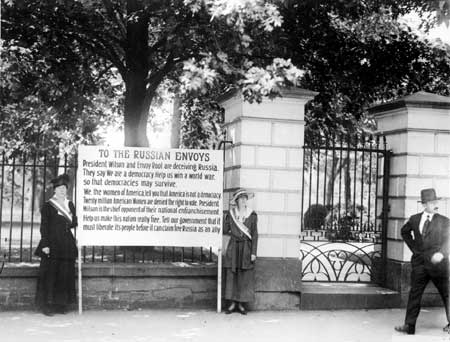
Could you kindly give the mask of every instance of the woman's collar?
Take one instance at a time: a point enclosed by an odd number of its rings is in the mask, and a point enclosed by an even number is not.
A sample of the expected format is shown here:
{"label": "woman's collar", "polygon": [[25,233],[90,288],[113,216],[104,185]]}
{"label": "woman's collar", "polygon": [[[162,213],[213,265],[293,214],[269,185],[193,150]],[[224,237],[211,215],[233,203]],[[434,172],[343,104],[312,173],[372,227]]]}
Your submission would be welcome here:
{"label": "woman's collar", "polygon": [[239,215],[239,216],[240,217],[244,217],[242,218],[246,219],[250,216],[253,211],[248,207],[246,207],[244,212],[239,212],[237,206],[236,206],[232,209],[234,209],[235,216],[238,216],[237,213],[238,214],[242,214],[244,215]]}
{"label": "woman's collar", "polygon": [[[68,206],[69,200],[66,198],[64,198],[63,202],[65,206]],[[50,198],[52,199],[60,203],[60,202],[56,196],[54,195]]]}

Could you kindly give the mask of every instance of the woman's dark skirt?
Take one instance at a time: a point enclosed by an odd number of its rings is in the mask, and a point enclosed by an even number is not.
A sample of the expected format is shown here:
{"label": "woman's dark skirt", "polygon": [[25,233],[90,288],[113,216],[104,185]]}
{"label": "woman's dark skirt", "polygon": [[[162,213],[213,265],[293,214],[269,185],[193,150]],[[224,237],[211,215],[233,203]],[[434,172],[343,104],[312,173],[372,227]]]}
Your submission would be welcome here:
{"label": "woman's dark skirt", "polygon": [[76,302],[75,277],[75,263],[74,259],[63,259],[41,258],[36,296],[36,304],[38,308],[42,310],[56,306],[59,307],[66,307],[71,304]]}
{"label": "woman's dark skirt", "polygon": [[240,302],[253,302],[255,297],[254,284],[254,269],[236,269],[236,272],[232,272],[231,268],[226,268],[225,279],[225,299],[228,300]]}

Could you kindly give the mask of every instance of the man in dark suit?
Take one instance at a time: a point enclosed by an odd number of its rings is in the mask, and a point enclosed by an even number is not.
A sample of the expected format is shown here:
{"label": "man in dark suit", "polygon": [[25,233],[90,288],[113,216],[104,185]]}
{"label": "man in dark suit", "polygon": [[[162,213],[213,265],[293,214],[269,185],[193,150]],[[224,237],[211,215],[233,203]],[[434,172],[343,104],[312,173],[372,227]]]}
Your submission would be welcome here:
{"label": "man in dark suit", "polygon": [[[448,307],[449,301],[449,238],[450,222],[448,218],[437,213],[438,207],[438,199],[434,189],[425,189],[421,191],[421,201],[424,207],[424,211],[410,217],[406,224],[401,228],[401,234],[407,245],[412,252],[411,265],[412,265],[411,280],[411,287],[409,295],[405,320],[405,324],[394,328],[398,331],[409,334],[414,334],[416,322],[421,306],[421,299],[424,291],[430,279],[438,290],[444,304],[448,322],[450,322],[449,309]],[[450,323],[443,330],[449,332],[450,326]]]}

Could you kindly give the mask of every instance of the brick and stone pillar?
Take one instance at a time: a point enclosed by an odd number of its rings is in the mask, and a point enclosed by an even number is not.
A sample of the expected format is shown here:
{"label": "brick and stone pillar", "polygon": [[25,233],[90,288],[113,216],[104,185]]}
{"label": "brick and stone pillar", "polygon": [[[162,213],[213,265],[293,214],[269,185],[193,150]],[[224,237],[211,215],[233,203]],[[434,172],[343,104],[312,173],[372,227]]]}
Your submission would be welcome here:
{"label": "brick and stone pillar", "polygon": [[256,196],[250,203],[258,215],[258,227],[259,235],[256,276],[256,286],[257,296],[255,307],[261,309],[269,308],[280,309],[298,307],[300,300],[301,271],[300,250],[301,206],[304,128],[304,106],[317,93],[302,89],[284,90],[283,96],[272,100],[264,99],[261,104],[245,102],[240,92],[229,94],[223,98],[222,105],[225,109],[225,128],[228,139],[234,143],[227,148],[225,162],[224,209],[228,209],[230,196],[238,187],[244,187],[254,192]]}
{"label": "brick and stone pillar", "polygon": [[400,230],[407,219],[412,215],[423,210],[420,200],[420,189],[434,187],[442,199],[439,213],[450,216],[450,98],[424,92],[418,92],[392,102],[375,106],[369,110],[376,118],[379,133],[386,135],[388,147],[393,151],[390,170],[389,197],[390,208],[387,235],[387,252],[386,287],[399,291],[403,294],[404,300],[409,287],[410,257],[411,253],[401,237]]}

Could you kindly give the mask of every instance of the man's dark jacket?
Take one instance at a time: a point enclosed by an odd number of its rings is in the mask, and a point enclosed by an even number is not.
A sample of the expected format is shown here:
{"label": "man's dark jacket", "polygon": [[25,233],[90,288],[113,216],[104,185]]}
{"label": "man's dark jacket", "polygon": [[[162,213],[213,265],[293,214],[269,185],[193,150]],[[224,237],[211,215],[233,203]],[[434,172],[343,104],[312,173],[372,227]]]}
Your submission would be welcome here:
{"label": "man's dark jacket", "polygon": [[[413,254],[411,259],[412,267],[417,267],[423,265],[427,271],[434,275],[448,275],[449,269],[449,242],[450,220],[445,216],[435,213],[433,216],[426,233],[424,236],[420,233],[419,228],[422,212],[411,217],[401,230],[401,234],[407,245],[409,247]],[[431,263],[431,259],[434,253],[440,252],[444,255],[444,259],[435,265]]]}

